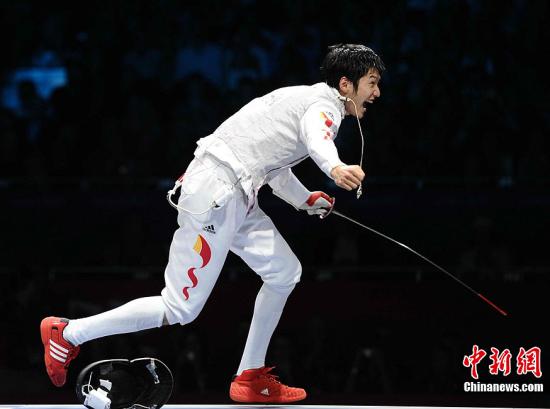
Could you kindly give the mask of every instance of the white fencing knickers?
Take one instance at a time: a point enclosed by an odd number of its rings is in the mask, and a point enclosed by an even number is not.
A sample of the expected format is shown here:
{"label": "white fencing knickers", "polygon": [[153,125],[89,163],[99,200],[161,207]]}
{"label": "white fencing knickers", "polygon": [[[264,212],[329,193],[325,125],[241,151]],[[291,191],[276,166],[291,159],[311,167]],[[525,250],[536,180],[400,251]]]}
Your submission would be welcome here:
{"label": "white fencing knickers", "polygon": [[[167,308],[166,317],[169,324],[186,324],[194,320],[202,309],[219,275],[225,261],[228,251],[232,251],[242,258],[262,279],[269,290],[280,294],[286,298],[300,278],[301,266],[298,260],[269,217],[255,203],[252,209],[248,209],[248,201],[231,169],[220,163],[206,154],[192,161],[183,177],[178,206],[188,211],[179,210],[178,219],[179,227],[175,233],[171,244],[168,264],[165,271],[165,287],[161,293]],[[208,208],[223,195],[222,204]]]}

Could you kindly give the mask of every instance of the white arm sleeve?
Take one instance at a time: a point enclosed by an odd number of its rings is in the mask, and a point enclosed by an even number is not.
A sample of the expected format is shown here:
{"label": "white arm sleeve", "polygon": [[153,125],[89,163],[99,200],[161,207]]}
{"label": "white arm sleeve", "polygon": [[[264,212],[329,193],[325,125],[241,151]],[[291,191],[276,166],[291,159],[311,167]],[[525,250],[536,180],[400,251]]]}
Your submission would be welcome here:
{"label": "white arm sleeve", "polygon": [[311,193],[298,179],[293,173],[290,168],[285,169],[268,183],[273,190],[273,193],[296,208],[300,207],[309,197]]}
{"label": "white arm sleeve", "polygon": [[335,108],[325,103],[315,103],[308,108],[301,120],[300,125],[300,138],[306,146],[311,157],[320,169],[331,178],[330,172],[334,167],[345,164],[340,159],[335,145],[333,140],[336,136],[341,120],[341,115]]}

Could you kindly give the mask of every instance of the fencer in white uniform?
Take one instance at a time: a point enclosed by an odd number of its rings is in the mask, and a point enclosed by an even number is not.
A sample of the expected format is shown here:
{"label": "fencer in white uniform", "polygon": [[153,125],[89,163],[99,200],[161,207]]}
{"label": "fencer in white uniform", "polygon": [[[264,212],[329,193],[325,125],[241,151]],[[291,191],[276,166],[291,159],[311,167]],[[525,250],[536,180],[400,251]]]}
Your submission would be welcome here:
{"label": "fencer in white uniform", "polygon": [[[180,227],[175,234],[165,275],[167,284],[161,295],[167,307],[167,322],[184,324],[193,320],[201,310],[219,275],[229,250],[242,258],[262,279],[264,284],[258,297],[250,334],[238,373],[245,369],[263,366],[269,339],[278,321],[287,298],[300,278],[302,269],[300,263],[269,217],[260,208],[257,201],[257,193],[264,184],[269,184],[275,193],[297,208],[303,207],[312,193],[304,187],[292,172],[291,167],[309,156],[330,176],[330,170],[342,164],[333,141],[345,112],[343,100],[338,99],[339,92],[323,82],[314,85],[282,88],[252,101],[222,124],[213,134],[198,141],[195,157],[181,179],[181,192],[178,204],[179,212],[178,220]],[[319,198],[318,207],[331,207],[325,199]],[[257,330],[270,336],[254,336]],[[197,268],[188,274],[191,267]]]}
{"label": "fencer in white uniform", "polygon": [[[334,201],[323,192],[310,192],[294,175],[290,168],[310,156],[320,169],[340,187],[351,190],[359,187],[365,172],[357,165],[346,165],[340,159],[334,142],[343,117],[349,113],[361,119],[368,103],[372,103],[381,93],[377,85],[384,67],[378,56],[367,47],[356,45],[339,45],[331,48],[323,63],[328,72],[327,81],[309,86],[284,87],[253,100],[224,122],[210,135],[199,140],[192,161],[169,195],[170,200],[179,187],[180,193],[177,203],[179,228],[174,233],[165,274],[165,286],[160,296],[140,298],[107,312],[83,319],[65,320],[50,316],[42,321],[41,329],[47,370],[52,382],[58,386],[64,383],[68,364],[78,353],[76,346],[103,336],[137,331],[169,324],[187,324],[198,316],[213,288],[229,251],[239,255],[264,281],[256,300],[250,330],[237,374],[250,369],[264,367],[268,345],[289,295],[300,279],[302,269],[299,261],[270,219],[259,207],[257,197],[260,188],[268,183],[275,194],[296,208],[319,214],[328,213]],[[301,392],[285,401],[304,399],[303,389],[288,388]],[[263,402],[284,402],[266,396]],[[244,396],[244,402],[258,398]],[[233,400],[239,393],[231,390]],[[265,395],[264,388],[255,392]]]}

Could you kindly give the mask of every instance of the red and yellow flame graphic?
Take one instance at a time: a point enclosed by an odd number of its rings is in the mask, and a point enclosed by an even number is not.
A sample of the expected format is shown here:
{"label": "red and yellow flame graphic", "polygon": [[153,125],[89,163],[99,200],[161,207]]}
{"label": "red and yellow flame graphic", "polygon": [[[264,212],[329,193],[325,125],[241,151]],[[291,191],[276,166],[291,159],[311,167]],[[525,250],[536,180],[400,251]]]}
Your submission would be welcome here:
{"label": "red and yellow flame graphic", "polygon": [[323,112],[321,112],[320,115],[321,117],[324,121],[325,125],[329,128],[333,125],[333,121]]}
{"label": "red and yellow flame graphic", "polygon": [[[202,265],[197,268],[202,268],[206,266],[209,262],[211,258],[211,250],[209,245],[202,235],[199,234],[195,243],[192,249],[198,253],[202,260]],[[184,287],[182,291],[186,300],[189,298],[189,289],[196,287],[198,283],[198,279],[195,273],[196,267],[190,267],[187,273],[191,281],[192,285],[191,287]]]}
{"label": "red and yellow flame graphic", "polygon": [[327,140],[332,140],[334,135],[332,131],[331,126],[333,125],[333,121],[328,117],[326,113],[322,112],[320,114],[321,118],[324,122],[324,125],[329,129],[325,129],[324,139]]}

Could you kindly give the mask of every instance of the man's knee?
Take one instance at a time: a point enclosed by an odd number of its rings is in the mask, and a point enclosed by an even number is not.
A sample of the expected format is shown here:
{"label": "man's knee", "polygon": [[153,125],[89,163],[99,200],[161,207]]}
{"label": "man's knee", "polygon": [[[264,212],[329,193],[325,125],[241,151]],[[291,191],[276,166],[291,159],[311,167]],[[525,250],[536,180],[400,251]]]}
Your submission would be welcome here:
{"label": "man's knee", "polygon": [[190,323],[196,319],[200,313],[205,303],[194,305],[190,303],[185,305],[181,305],[180,303],[165,302],[166,306],[166,309],[162,325],[172,325],[176,324],[185,325]]}
{"label": "man's knee", "polygon": [[295,286],[300,280],[302,271],[302,267],[300,262],[296,256],[292,253],[292,257],[288,257],[284,265],[278,271],[263,277],[263,281],[273,290],[280,293],[289,293],[293,290]]}

